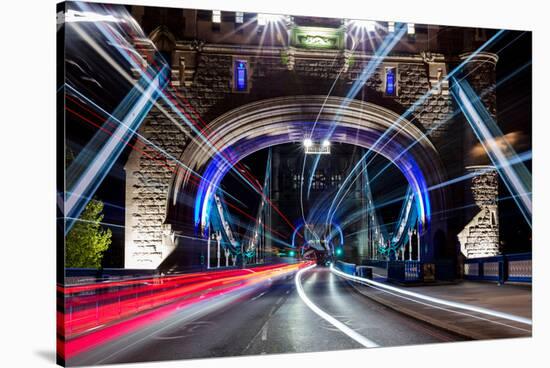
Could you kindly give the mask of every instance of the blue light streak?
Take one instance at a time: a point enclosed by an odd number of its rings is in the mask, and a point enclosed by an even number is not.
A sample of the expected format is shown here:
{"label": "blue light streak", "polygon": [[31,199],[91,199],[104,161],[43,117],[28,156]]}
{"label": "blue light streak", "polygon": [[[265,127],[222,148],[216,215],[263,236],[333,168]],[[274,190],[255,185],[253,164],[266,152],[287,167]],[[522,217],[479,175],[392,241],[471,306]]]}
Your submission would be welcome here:
{"label": "blue light streak", "polygon": [[[158,96],[158,92],[167,84],[167,70],[164,65],[152,80],[141,78],[112,114],[125,124],[118,124],[112,135],[106,139],[106,133],[99,130],[67,169],[67,189],[64,213],[67,218],[65,229],[67,235],[74,223],[73,218],[78,218],[87,204],[87,198],[91,198],[126,146],[132,136],[131,132],[138,128],[147,115]],[[104,126],[111,125],[113,118],[105,121]]]}

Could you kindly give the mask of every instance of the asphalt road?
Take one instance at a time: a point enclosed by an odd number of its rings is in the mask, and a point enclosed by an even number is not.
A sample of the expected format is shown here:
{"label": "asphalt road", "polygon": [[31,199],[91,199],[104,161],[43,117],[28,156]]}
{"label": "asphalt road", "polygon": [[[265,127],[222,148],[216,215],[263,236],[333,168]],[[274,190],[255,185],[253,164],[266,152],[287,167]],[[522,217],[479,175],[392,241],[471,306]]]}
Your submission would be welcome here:
{"label": "asphalt road", "polygon": [[[325,319],[314,313],[298,294],[294,274],[281,279],[259,285],[253,288],[221,297],[180,310],[160,322],[125,336],[117,340],[81,354],[68,361],[68,365],[87,365],[232,356],[323,351],[364,348],[359,342]],[[310,301],[324,312],[362,336],[382,347],[454,341],[461,341],[463,338],[401,314],[378,303],[360,294],[344,280],[330,272],[328,268],[316,267],[303,273],[300,278],[304,293]]]}

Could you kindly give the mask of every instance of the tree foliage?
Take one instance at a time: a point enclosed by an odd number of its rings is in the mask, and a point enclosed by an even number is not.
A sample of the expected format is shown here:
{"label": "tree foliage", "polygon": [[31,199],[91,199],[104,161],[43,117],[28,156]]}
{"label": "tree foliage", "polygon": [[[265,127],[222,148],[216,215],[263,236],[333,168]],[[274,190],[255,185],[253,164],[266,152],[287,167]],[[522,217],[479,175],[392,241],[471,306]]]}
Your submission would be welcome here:
{"label": "tree foliage", "polygon": [[[104,205],[102,201],[91,199],[87,205],[81,215],[65,238],[65,266],[68,268],[100,268],[104,252],[108,249],[111,243],[112,233],[110,229],[103,229],[101,225],[103,218],[102,212]],[[73,161],[75,157],[71,149],[67,147],[66,152],[65,162],[66,170]]]}
{"label": "tree foliage", "polygon": [[75,223],[66,238],[65,261],[66,267],[71,268],[99,268],[103,257],[103,253],[107,250],[111,242],[112,233],[110,229],[103,229],[100,223],[103,218],[103,202],[96,200],[91,200],[87,205],[80,217]]}

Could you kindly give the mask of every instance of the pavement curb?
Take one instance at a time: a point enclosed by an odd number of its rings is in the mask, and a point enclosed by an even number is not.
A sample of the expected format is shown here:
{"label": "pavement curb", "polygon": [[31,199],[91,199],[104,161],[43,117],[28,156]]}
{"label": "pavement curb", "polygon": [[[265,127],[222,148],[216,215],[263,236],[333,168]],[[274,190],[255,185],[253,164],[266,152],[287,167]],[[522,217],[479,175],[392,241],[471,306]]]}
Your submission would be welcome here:
{"label": "pavement curb", "polygon": [[486,336],[445,322],[438,319],[432,318],[422,313],[416,312],[408,308],[403,307],[384,298],[364,292],[352,281],[346,280],[354,289],[362,295],[383,305],[393,310],[434,326],[456,334],[468,339],[477,340],[495,339],[492,337]]}

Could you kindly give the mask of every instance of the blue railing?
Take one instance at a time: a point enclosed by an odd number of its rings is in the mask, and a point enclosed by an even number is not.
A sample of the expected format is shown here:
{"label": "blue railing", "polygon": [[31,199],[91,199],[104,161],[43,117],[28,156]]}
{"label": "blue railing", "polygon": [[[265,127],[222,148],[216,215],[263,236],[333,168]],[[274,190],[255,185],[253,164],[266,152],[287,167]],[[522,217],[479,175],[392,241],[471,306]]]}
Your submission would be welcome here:
{"label": "blue railing", "polygon": [[338,269],[343,272],[350,275],[355,275],[356,271],[356,265],[352,263],[349,263],[341,261],[336,261],[335,265],[337,269]]}
{"label": "blue railing", "polygon": [[405,283],[418,282],[423,281],[423,267],[421,262],[417,261],[389,261],[388,264],[387,273],[387,277],[388,281],[393,282]]}
{"label": "blue railing", "polygon": [[493,281],[501,283],[508,282],[521,282],[532,283],[532,253],[521,253],[519,254],[502,255],[490,257],[485,257],[465,260],[464,265],[464,278],[470,280]]}

